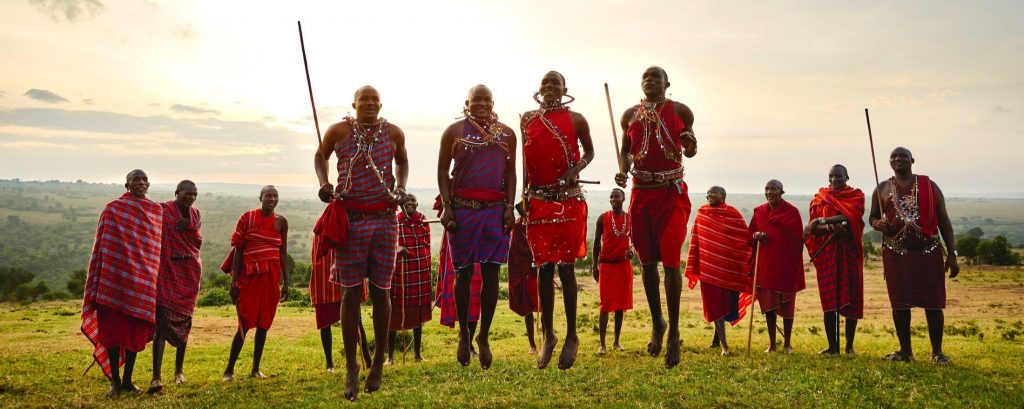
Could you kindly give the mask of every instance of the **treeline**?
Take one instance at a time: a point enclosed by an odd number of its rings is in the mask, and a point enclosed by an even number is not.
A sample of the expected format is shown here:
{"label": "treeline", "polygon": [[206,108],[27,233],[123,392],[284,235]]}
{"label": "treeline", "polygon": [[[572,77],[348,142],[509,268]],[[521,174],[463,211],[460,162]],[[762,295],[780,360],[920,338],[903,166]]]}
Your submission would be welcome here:
{"label": "treeline", "polygon": [[86,276],[86,270],[76,270],[71,273],[65,286],[67,291],[50,288],[44,280],[35,281],[35,274],[22,268],[0,267],[0,301],[29,302],[39,300],[59,300],[77,298],[81,298],[84,291],[84,283]]}

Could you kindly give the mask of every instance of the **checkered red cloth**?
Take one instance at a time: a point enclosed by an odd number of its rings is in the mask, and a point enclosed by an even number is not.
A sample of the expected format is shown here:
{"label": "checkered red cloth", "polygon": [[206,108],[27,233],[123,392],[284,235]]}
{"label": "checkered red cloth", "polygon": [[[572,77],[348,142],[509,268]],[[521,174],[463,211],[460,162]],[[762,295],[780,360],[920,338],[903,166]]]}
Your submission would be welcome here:
{"label": "checkered red cloth", "polygon": [[811,236],[805,241],[809,254],[815,254],[821,248],[821,252],[813,262],[816,268],[820,299],[823,311],[837,311],[848,318],[859,319],[863,317],[863,247],[862,237],[865,225],[863,218],[865,210],[865,194],[860,190],[848,186],[842,189],[821,188],[812,200],[810,206],[809,218],[832,217],[841,214],[848,219],[848,231],[844,234],[838,235],[823,250],[822,248],[828,240],[829,235]]}
{"label": "checkered red cloth", "polygon": [[[458,319],[455,300],[455,276],[456,271],[453,264],[449,247],[447,233],[442,236],[442,246],[440,251],[438,281],[434,303],[440,307],[440,324],[453,328]],[[474,264],[470,287],[470,302],[467,320],[472,323],[480,320],[481,310],[482,277],[479,264]]]}
{"label": "checkered red cloth", "polygon": [[397,219],[394,213],[360,218],[350,218],[348,236],[342,248],[335,250],[335,263],[331,272],[331,282],[339,284],[343,287],[355,287],[363,284],[364,279],[368,279],[370,284],[382,289],[390,289],[395,264],[397,247]]}
{"label": "checkered red cloth", "polygon": [[[937,209],[937,196],[928,176],[917,175],[918,194],[917,199],[920,232],[910,232],[905,240],[905,254],[900,254],[887,247],[883,247],[883,269],[891,305],[893,309],[906,309],[916,307],[928,309],[944,309],[946,305],[945,268],[942,246],[938,246]],[[914,229],[897,215],[894,202],[887,199],[884,209],[884,216],[893,232]],[[889,184],[901,198],[912,194],[911,188],[901,189],[895,182]],[[936,246],[927,252],[923,250]]]}
{"label": "checkered red cloth", "polygon": [[[99,216],[96,235],[84,291],[81,330],[95,347],[93,356],[107,377],[111,375],[111,369],[106,347],[99,342],[101,338],[110,339],[110,334],[101,335],[97,312],[97,306],[118,312],[147,325],[132,326],[138,330],[152,330],[156,319],[157,281],[160,264],[162,224],[162,210],[160,205],[145,198],[126,193],[119,198],[107,204]],[[117,334],[129,337],[134,334]],[[123,355],[119,360],[119,366],[123,361]],[[121,348],[122,355],[126,348]]]}
{"label": "checkered red cloth", "polygon": [[428,312],[433,299],[430,242],[430,229],[423,214],[418,212],[411,214],[400,212],[398,218],[399,245],[406,247],[406,253],[397,258],[390,292],[392,308],[391,330],[403,330],[417,327],[421,322],[422,315],[417,313],[425,306]]}
{"label": "checkered red cloth", "polygon": [[508,273],[509,305],[513,312],[521,316],[525,316],[533,312],[541,312],[540,308],[537,279],[537,272],[533,265],[533,259],[526,235],[526,221],[521,216],[513,226],[508,261]]}
{"label": "checkered red cloth", "polygon": [[192,317],[198,295],[202,273],[202,262],[199,254],[202,242],[200,211],[193,206],[189,208],[189,225],[179,231],[176,227],[177,220],[182,217],[180,209],[173,200],[161,204],[163,211],[162,242],[160,272],[158,278],[157,304],[161,307]]}
{"label": "checkered red cloth", "polygon": [[[699,280],[702,284],[702,292],[704,284],[710,284],[721,289],[739,292],[739,317],[731,322],[735,326],[745,315],[746,308],[752,301],[752,280],[748,270],[751,253],[746,222],[738,210],[726,204],[714,207],[705,204],[698,211],[691,234],[689,252],[685,273],[688,280],[688,287],[692,289]],[[706,318],[709,322],[721,317],[709,316],[706,308]]]}

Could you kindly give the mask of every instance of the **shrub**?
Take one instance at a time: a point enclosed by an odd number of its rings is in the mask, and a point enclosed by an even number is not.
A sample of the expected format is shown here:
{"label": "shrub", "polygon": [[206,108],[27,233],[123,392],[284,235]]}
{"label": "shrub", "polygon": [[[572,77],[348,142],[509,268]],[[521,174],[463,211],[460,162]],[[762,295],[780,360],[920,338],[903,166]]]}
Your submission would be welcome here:
{"label": "shrub", "polygon": [[84,285],[87,273],[85,269],[79,269],[71,272],[68,280],[66,286],[68,293],[77,296],[82,296],[84,293]]}
{"label": "shrub", "polygon": [[232,304],[230,294],[225,290],[221,288],[212,288],[204,292],[197,300],[197,306],[220,306]]}

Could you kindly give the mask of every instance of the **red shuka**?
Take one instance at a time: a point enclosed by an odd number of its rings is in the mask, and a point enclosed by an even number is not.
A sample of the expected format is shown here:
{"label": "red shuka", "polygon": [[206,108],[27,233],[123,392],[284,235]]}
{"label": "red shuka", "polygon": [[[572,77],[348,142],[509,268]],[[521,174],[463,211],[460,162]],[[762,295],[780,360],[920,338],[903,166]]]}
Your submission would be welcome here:
{"label": "red shuka", "polygon": [[94,346],[93,356],[107,377],[112,374],[107,348],[114,347],[120,348],[119,365],[123,364],[124,353],[128,350],[136,352],[144,349],[146,341],[154,332],[157,294],[157,283],[160,265],[162,226],[162,210],[160,205],[145,198],[126,193],[119,198],[107,204],[100,214],[84,292],[81,330]]}
{"label": "red shuka", "polygon": [[[549,201],[529,198],[527,208],[527,235],[535,264],[560,263],[567,264],[586,256],[586,230],[587,206],[585,201],[574,198],[561,201]],[[578,139],[573,125],[572,114],[567,108],[529,116],[526,120],[523,150],[524,166],[526,170],[526,185],[531,186],[547,186],[557,184],[565,172],[580,159]],[[553,133],[545,123],[544,118],[557,132]],[[566,156],[567,150],[571,161]]]}
{"label": "red shuka", "polygon": [[633,267],[626,254],[629,249],[629,238],[630,232],[629,215],[625,212],[616,216],[612,210],[601,215],[602,221],[601,249],[598,259],[600,307],[600,312],[604,313],[631,310],[633,306]]}
{"label": "red shuka", "polygon": [[175,223],[182,217],[180,209],[174,201],[162,202],[163,216],[161,262],[158,282],[157,305],[191,317],[193,314],[198,295],[202,273],[202,262],[200,256],[200,250],[202,243],[200,212],[196,207],[189,207],[189,225],[179,231]]}
{"label": "red shuka", "polygon": [[805,241],[809,254],[814,254],[821,250],[813,262],[816,268],[820,299],[823,311],[838,311],[844,316],[855,319],[863,318],[863,273],[864,257],[862,236],[865,226],[863,219],[865,208],[865,194],[860,190],[848,186],[841,189],[821,188],[811,201],[809,214],[810,220],[822,217],[827,218],[842,214],[848,221],[848,229],[845,234],[837,235],[827,247],[821,249],[828,240],[829,235],[811,236]]}
{"label": "red shuka", "polygon": [[425,221],[425,216],[418,212],[410,214],[403,211],[398,213],[398,244],[406,249],[406,253],[397,256],[390,294],[392,308],[389,323],[389,331],[413,329],[430,320],[433,298],[430,239],[430,227]]}
{"label": "red shuka", "polygon": [[[784,293],[796,293],[806,288],[803,265],[803,223],[797,208],[781,198],[779,202],[774,208],[766,203],[756,207],[748,229],[748,239],[755,232],[765,232],[767,236],[766,240],[758,244],[757,287]],[[755,269],[752,262],[750,269]]]}
{"label": "red shuka", "polygon": [[[751,304],[752,280],[748,270],[751,253],[746,222],[738,210],[726,204],[713,207],[705,204],[698,210],[691,235],[685,275],[688,280],[688,287],[693,289],[698,281],[724,289],[739,292],[739,317],[732,324],[738,323],[746,313],[746,307]],[[709,317],[706,310],[706,318],[709,322],[721,317]]]}
{"label": "red shuka", "polygon": [[242,249],[242,274],[236,280],[239,294],[236,306],[238,312],[240,328],[244,331],[253,328],[268,330],[273,322],[280,297],[280,289],[279,285],[281,270],[280,252],[283,241],[279,231],[275,227],[276,214],[272,213],[268,216],[263,216],[261,209],[253,209],[243,214],[238,221],[231,239],[232,250],[220,268],[228,274],[233,274],[232,267],[235,247]]}
{"label": "red shuka", "polygon": [[509,305],[513,312],[521,316],[541,311],[537,283],[537,274],[533,264],[532,254],[526,236],[526,226],[524,218],[519,218],[513,227],[508,260],[508,269]]}

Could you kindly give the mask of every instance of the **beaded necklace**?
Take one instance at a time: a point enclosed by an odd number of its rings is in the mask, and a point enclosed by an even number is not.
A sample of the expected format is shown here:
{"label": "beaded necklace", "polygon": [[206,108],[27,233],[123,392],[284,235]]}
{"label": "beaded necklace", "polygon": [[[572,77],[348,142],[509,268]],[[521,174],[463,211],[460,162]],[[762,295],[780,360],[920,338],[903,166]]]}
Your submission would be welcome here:
{"label": "beaded necklace", "polygon": [[663,154],[666,158],[678,164],[682,164],[682,160],[679,153],[669,147],[664,140],[663,134],[668,135],[668,130],[659,113],[659,106],[666,103],[672,103],[668,100],[654,101],[646,98],[641,100],[636,113],[636,120],[640,122],[643,127],[643,135],[638,153],[632,156],[635,162],[641,162],[647,156],[649,148],[651,136],[653,135]]}
{"label": "beaded necklace", "polygon": [[915,176],[909,194],[901,196],[898,192],[897,180],[892,176],[889,183],[890,188],[888,198],[896,215],[904,224],[900,230],[891,237],[883,237],[883,246],[899,254],[907,254],[907,240],[913,235],[925,242],[925,247],[921,249],[923,253],[928,253],[938,247],[940,242],[934,237],[928,237],[921,232],[920,228],[916,226],[919,221],[920,216],[919,199],[918,201],[919,187]]}
{"label": "beaded necklace", "polygon": [[615,216],[615,212],[614,210],[610,212],[609,219],[612,229],[613,233],[615,237],[624,237],[628,232],[627,225],[628,219],[624,212],[622,218],[621,227],[616,225]]}
{"label": "beaded necklace", "polygon": [[559,101],[555,103],[541,103],[539,108],[532,116],[527,118],[525,122],[528,122],[534,118],[531,117],[536,117],[542,124],[554,137],[562,149],[568,168],[576,167],[576,162],[568,144],[568,137],[554,124],[544,115],[549,112],[554,112],[560,110],[564,110],[569,111],[569,107]]}
{"label": "beaded necklace", "polygon": [[509,148],[505,140],[504,127],[499,123],[497,115],[493,111],[484,126],[479,123],[471,116],[467,114],[465,118],[479,133],[479,136],[464,136],[456,139],[452,146],[452,156],[459,145],[463,145],[464,149],[473,150],[494,144],[501,148],[506,154],[506,159],[510,157],[511,153]]}
{"label": "beaded necklace", "polygon": [[352,129],[352,138],[356,144],[356,149],[352,156],[348,162],[348,169],[344,186],[340,191],[340,196],[348,193],[352,187],[352,180],[355,161],[361,156],[365,156],[367,161],[367,167],[372,169],[373,173],[384,186],[385,184],[385,190],[389,190],[384,181],[382,173],[374,162],[372,155],[372,150],[374,146],[380,139],[380,137],[387,125],[387,120],[384,118],[378,118],[374,123],[368,124],[361,124],[351,117],[347,116],[343,120],[350,125]]}

